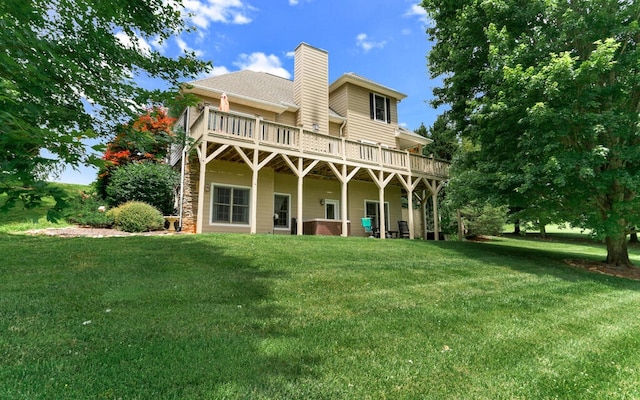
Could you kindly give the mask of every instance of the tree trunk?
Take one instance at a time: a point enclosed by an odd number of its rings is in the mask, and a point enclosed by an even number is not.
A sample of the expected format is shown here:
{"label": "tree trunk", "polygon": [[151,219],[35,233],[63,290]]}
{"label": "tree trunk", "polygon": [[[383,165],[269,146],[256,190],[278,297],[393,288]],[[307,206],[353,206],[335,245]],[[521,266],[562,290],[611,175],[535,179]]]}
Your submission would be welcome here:
{"label": "tree trunk", "polygon": [[608,236],[606,237],[607,253],[607,264],[618,267],[634,267],[629,258],[627,244],[626,233],[614,237]]}
{"label": "tree trunk", "polygon": [[546,225],[544,223],[540,223],[539,226],[540,234],[541,238],[546,238]]}
{"label": "tree trunk", "polygon": [[632,243],[639,243],[638,239],[638,235],[636,231],[635,231],[630,234],[630,238],[629,242]]}
{"label": "tree trunk", "polygon": [[516,220],[514,223],[514,234],[519,235],[521,233],[520,220]]}

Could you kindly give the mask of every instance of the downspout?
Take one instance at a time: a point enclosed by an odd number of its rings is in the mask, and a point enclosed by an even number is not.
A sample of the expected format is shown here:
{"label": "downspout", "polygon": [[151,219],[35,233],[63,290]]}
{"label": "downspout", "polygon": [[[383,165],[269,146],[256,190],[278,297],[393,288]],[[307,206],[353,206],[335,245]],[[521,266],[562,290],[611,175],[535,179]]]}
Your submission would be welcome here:
{"label": "downspout", "polygon": [[339,134],[341,138],[342,136],[343,138],[344,134],[343,130],[346,125],[347,121],[345,120],[344,120],[341,125],[339,129]]}

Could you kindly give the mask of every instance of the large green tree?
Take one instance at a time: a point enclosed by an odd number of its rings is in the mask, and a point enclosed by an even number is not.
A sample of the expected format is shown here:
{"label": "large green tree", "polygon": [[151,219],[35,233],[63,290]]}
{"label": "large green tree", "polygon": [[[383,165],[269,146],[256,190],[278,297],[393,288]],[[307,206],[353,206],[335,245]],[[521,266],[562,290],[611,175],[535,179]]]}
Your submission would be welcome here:
{"label": "large green tree", "polygon": [[640,62],[640,2],[629,0],[462,0],[454,2],[443,0],[424,0],[423,5],[432,21],[427,33],[435,44],[428,58],[432,76],[444,76],[443,87],[436,90],[436,104],[450,104],[450,115],[458,131],[476,145],[459,166],[460,178],[466,174],[482,178],[478,184],[483,193],[501,196],[508,204],[531,210],[538,208],[548,215],[568,221],[574,225],[592,229],[607,241],[607,263],[619,266],[630,266],[626,238],[631,227],[640,224]]}
{"label": "large green tree", "polygon": [[93,161],[85,145],[86,140],[113,131],[113,126],[140,112],[143,105],[172,96],[141,88],[136,81],[145,76],[159,78],[177,88],[180,79],[191,77],[208,68],[209,64],[199,60],[190,52],[176,58],[167,58],[148,44],[163,41],[187,29],[179,0],[3,0],[0,5],[0,194],[5,194],[5,201],[0,207],[7,209],[20,198],[28,205],[37,202],[47,191],[41,181],[58,166],[64,163],[76,166]]}

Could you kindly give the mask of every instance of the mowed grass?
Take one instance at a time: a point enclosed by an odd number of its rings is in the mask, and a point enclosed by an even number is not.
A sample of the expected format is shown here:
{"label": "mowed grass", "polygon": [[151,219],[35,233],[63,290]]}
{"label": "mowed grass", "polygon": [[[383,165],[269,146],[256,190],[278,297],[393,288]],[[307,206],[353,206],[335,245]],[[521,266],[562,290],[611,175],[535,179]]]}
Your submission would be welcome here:
{"label": "mowed grass", "polygon": [[[52,208],[55,204],[53,197],[44,197],[41,206],[33,208],[26,208],[23,204],[19,202],[7,212],[0,212],[0,233],[4,233],[34,229],[70,226],[65,220],[59,220],[55,222],[47,221],[47,209]],[[51,185],[64,189],[70,198],[75,197],[79,197],[81,191],[89,191],[90,187],[86,185],[59,183],[51,183]],[[6,194],[0,194],[0,205],[4,205],[7,197]]]}
{"label": "mowed grass", "polygon": [[[604,258],[603,247],[498,238],[486,243],[378,240],[362,238],[225,235],[185,235],[114,238],[55,238],[0,234],[0,383],[0,398],[15,399],[387,399],[640,398],[640,283],[567,268],[562,259],[582,257]],[[640,254],[633,248],[633,258],[638,263]]]}

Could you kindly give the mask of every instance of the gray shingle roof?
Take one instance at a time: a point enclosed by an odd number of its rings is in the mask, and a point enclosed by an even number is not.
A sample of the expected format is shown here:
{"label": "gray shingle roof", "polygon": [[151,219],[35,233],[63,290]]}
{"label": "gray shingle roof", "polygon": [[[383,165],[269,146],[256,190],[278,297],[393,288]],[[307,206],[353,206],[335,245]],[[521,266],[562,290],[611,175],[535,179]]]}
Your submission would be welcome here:
{"label": "gray shingle roof", "polygon": [[277,104],[286,103],[295,104],[293,93],[294,93],[293,81],[264,72],[258,72],[247,70],[239,71],[213,77],[196,80],[189,82],[191,84],[206,87],[220,91],[225,92],[230,95],[238,95],[259,100]]}

